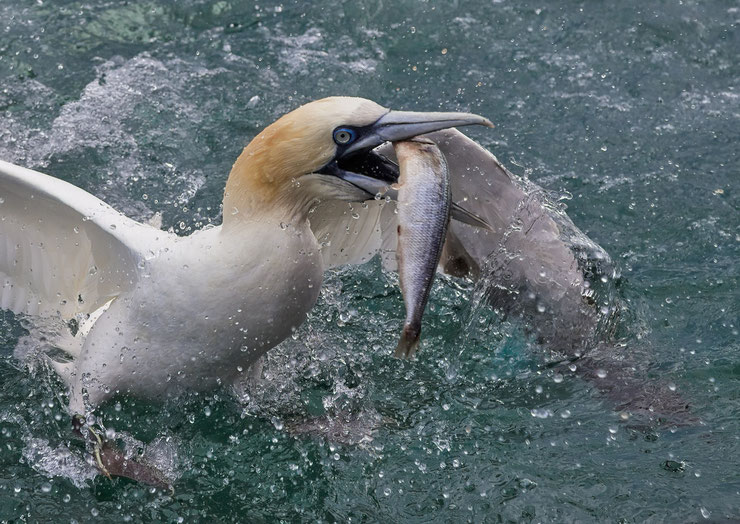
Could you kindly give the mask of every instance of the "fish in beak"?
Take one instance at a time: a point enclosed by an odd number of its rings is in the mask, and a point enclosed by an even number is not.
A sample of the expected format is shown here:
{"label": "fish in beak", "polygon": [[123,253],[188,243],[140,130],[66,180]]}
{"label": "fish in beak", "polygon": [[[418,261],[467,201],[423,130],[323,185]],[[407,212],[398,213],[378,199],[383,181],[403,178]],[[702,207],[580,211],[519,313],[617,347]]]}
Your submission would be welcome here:
{"label": "fish in beak", "polygon": [[[438,112],[389,111],[372,124],[361,128],[348,130],[356,135],[355,139],[345,147],[339,146],[335,158],[320,171],[320,173],[333,175],[363,190],[371,198],[379,194],[397,200],[397,190],[393,186],[398,180],[400,174],[398,165],[373,150],[386,142],[398,142],[439,130],[470,125],[482,125],[488,127],[494,127],[492,123],[484,117],[470,113]],[[492,229],[485,221],[456,204],[452,203],[451,218],[479,228]]]}

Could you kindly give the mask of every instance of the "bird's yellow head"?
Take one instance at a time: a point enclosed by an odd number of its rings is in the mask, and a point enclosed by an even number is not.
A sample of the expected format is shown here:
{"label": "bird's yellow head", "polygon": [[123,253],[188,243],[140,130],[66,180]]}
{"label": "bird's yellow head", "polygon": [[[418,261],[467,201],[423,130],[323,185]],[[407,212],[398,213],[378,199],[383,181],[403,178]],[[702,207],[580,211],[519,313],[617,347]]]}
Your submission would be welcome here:
{"label": "bird's yellow head", "polygon": [[394,182],[398,175],[397,168],[385,159],[372,153],[372,149],[387,141],[402,140],[444,128],[473,124],[491,125],[485,118],[465,113],[424,113],[391,111],[367,99],[348,97],[330,97],[306,104],[285,115],[267,127],[250,142],[234,164],[226,186],[224,201],[224,217],[245,217],[268,214],[272,211],[290,215],[301,215],[315,200],[325,198],[334,199],[361,200],[374,197],[373,184]]}

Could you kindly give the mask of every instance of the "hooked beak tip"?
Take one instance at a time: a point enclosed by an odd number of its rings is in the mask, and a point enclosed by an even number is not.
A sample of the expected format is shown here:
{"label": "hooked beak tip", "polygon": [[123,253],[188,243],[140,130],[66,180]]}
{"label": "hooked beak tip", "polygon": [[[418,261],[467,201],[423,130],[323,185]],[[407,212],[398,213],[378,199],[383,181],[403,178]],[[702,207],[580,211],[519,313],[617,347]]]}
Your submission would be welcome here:
{"label": "hooked beak tip", "polygon": [[372,126],[369,134],[347,148],[343,154],[350,155],[358,151],[366,151],[375,147],[384,142],[391,142],[405,140],[421,135],[440,130],[456,127],[472,125],[480,125],[491,128],[495,127],[491,121],[484,117],[470,113],[432,112],[389,111],[376,121]]}

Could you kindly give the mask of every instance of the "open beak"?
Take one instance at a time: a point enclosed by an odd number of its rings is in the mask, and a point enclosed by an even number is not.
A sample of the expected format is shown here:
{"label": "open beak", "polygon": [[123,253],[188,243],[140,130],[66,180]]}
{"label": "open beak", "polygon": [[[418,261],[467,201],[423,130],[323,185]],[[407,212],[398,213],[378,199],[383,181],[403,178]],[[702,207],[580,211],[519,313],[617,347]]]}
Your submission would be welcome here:
{"label": "open beak", "polygon": [[[483,125],[489,127],[495,127],[488,119],[478,115],[466,113],[389,111],[373,124],[363,130],[358,140],[343,150],[336,159],[324,168],[321,172],[333,175],[365,191],[369,198],[379,194],[397,200],[397,190],[390,186],[398,181],[399,171],[398,165],[372,150],[386,142],[400,141],[447,128],[471,125]],[[479,228],[492,229],[485,221],[452,202],[451,217],[456,220]]]}
{"label": "open beak", "polygon": [[416,136],[444,129],[469,125],[483,125],[489,127],[493,127],[492,123],[487,119],[481,116],[469,113],[427,112],[389,111],[366,130],[358,140],[345,149],[342,153],[342,157],[348,157],[362,151],[367,152],[385,142],[400,141],[412,138]]}

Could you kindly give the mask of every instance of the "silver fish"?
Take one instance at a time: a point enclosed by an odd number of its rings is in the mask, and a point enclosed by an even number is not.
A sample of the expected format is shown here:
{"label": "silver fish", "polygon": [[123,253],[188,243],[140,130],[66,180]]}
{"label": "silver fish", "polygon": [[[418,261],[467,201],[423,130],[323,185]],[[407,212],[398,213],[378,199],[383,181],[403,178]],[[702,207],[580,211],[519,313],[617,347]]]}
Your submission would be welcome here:
{"label": "silver fish", "polygon": [[421,321],[439,262],[450,216],[451,202],[451,188],[446,160],[434,142],[425,138],[417,138],[393,144],[399,161],[400,171],[398,186],[398,232],[397,257],[401,288],[406,309],[406,318],[401,337],[395,352],[396,357],[412,358],[418,345],[421,332]]}

